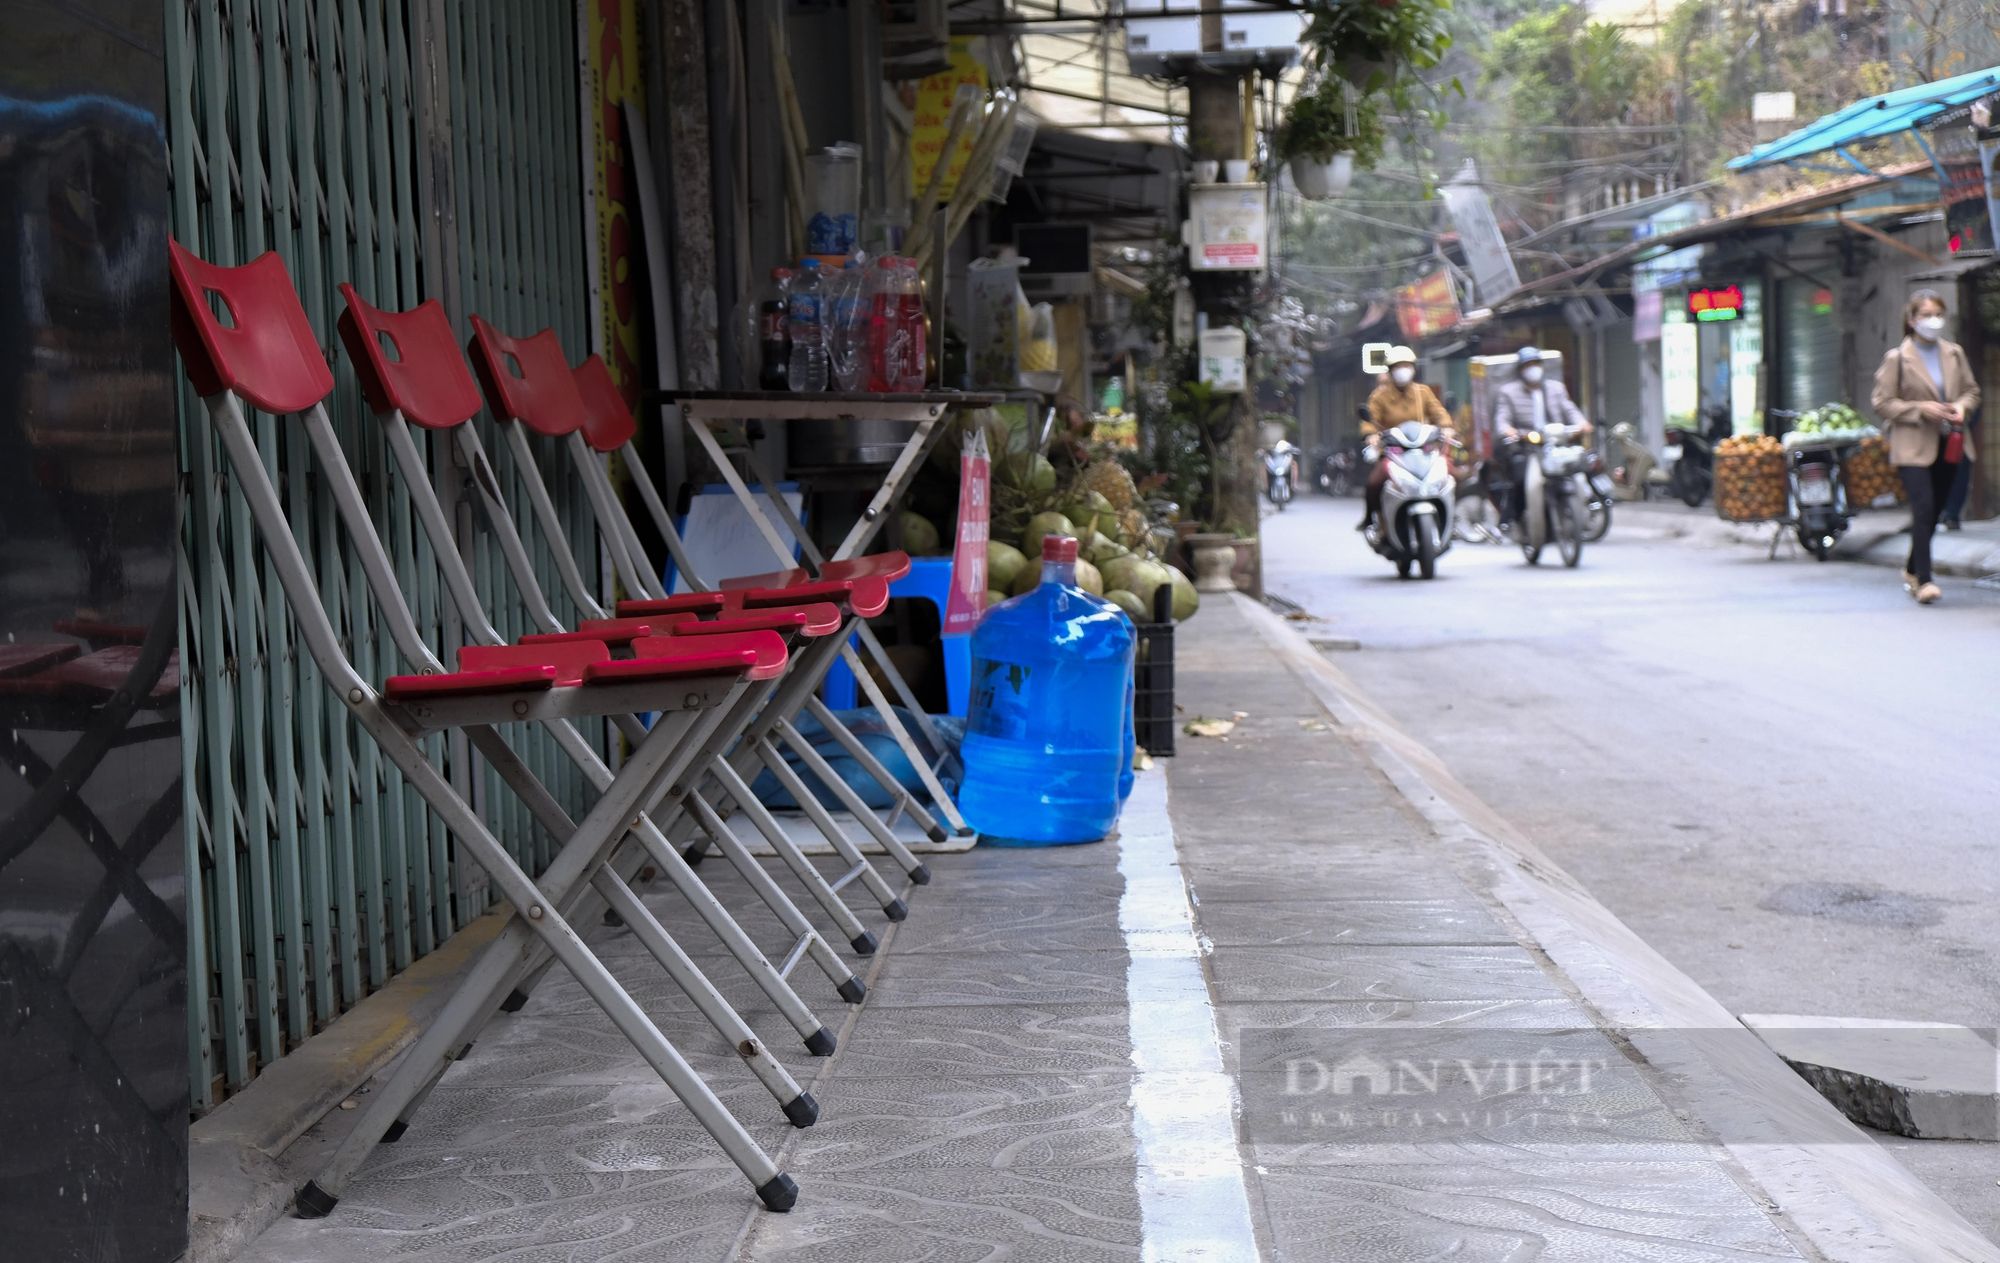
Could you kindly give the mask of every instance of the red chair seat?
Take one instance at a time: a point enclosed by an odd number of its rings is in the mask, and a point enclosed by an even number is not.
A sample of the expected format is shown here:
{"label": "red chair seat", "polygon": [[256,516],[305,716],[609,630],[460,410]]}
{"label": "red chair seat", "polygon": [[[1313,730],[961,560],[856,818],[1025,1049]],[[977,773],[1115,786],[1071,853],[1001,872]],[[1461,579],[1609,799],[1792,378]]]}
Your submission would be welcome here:
{"label": "red chair seat", "polygon": [[647,642],[669,638],[649,638],[635,643],[639,655],[632,659],[610,661],[594,664],[587,670],[585,682],[589,684],[637,683],[718,674],[747,674],[751,679],[768,678],[770,673],[761,673],[758,651],[753,648],[725,648],[673,657],[648,656]]}
{"label": "red chair seat", "polygon": [[582,682],[589,665],[610,659],[609,648],[601,638],[508,646],[465,646],[457,653],[461,673],[502,670],[511,668],[548,666],[556,671],[555,682],[559,685],[573,685]]}
{"label": "red chair seat", "polygon": [[664,663],[700,660],[719,653],[730,654],[751,653],[749,679],[758,680],[774,678],[785,670],[788,658],[784,640],[776,631],[760,629],[694,637],[679,635],[645,638],[634,642],[635,657],[631,663],[613,664],[624,666],[645,662]]}
{"label": "red chair seat", "polygon": [[818,637],[838,631],[843,619],[838,605],[821,602],[807,605],[726,611],[717,619],[709,621],[694,620],[672,627],[669,634],[680,636],[704,636],[730,632],[765,629],[797,632],[808,637]]}
{"label": "red chair seat", "polygon": [[911,560],[906,552],[898,550],[859,557],[841,561],[828,561],[821,566],[820,580],[879,578],[893,582],[906,576],[911,571]]}
{"label": "red chair seat", "polygon": [[518,645],[547,644],[580,641],[600,641],[611,646],[629,645],[633,640],[642,636],[667,634],[681,623],[699,621],[693,612],[642,617],[582,620],[575,631],[556,633],[542,633],[523,635],[517,640]]}
{"label": "red chair seat", "polygon": [[19,643],[0,644],[0,679],[14,679],[33,675],[76,657],[80,651],[77,645],[65,642]]}
{"label": "red chair seat", "polygon": [[865,618],[874,618],[886,609],[889,597],[889,582],[879,577],[865,577],[856,579],[820,581],[777,588],[747,591],[742,594],[742,606],[747,609],[777,605],[789,605],[830,599],[844,601],[852,612]]}
{"label": "red chair seat", "polygon": [[397,702],[511,692],[546,691],[557,684],[558,669],[550,664],[457,672],[450,674],[416,675],[390,677],[385,681],[383,693],[390,701]]}
{"label": "red chair seat", "polygon": [[617,602],[617,613],[624,617],[641,617],[686,612],[698,615],[722,610],[727,602],[725,595],[719,592],[695,592],[674,595],[663,599],[636,599]]}
{"label": "red chair seat", "polygon": [[[33,677],[32,683],[49,688],[58,693],[95,702],[107,699],[124,685],[140,655],[142,647],[135,645],[118,645],[66,661]],[[179,690],[178,650],[170,652],[167,666],[149,694],[148,701],[157,702],[170,698]]]}

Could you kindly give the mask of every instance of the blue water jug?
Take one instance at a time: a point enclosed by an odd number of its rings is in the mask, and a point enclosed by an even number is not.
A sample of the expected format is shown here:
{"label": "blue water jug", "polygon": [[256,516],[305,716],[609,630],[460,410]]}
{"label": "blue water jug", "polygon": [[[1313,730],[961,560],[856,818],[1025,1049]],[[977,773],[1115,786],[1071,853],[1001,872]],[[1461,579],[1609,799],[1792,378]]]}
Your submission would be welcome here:
{"label": "blue water jug", "polygon": [[1127,734],[1136,635],[1120,608],[1075,586],[1076,539],[1052,535],[1043,539],[1042,580],[1038,588],[988,609],[972,638],[972,694],[961,755],[966,769],[958,806],[987,844],[1037,846],[1095,841],[1107,834],[1118,819],[1122,775],[1131,765]]}

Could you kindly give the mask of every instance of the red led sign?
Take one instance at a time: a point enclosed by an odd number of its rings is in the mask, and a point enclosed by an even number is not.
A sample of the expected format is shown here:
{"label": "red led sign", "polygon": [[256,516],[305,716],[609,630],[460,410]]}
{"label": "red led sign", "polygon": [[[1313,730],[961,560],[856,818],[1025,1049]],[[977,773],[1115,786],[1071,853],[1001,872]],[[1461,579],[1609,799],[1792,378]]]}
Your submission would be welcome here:
{"label": "red led sign", "polygon": [[1740,287],[1732,285],[1721,289],[1698,289],[1690,291],[1687,298],[1687,312],[1696,322],[1725,321],[1739,319],[1744,303],[1744,296]]}

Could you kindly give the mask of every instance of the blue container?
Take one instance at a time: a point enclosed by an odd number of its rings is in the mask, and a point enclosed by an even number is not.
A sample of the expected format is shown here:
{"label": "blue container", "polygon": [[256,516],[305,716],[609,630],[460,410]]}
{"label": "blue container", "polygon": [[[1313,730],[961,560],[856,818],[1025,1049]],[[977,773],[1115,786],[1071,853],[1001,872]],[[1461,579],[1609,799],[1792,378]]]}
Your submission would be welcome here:
{"label": "blue container", "polygon": [[957,801],[965,817],[991,845],[1039,846],[1100,840],[1115,825],[1131,763],[1130,694],[1136,637],[1128,618],[1117,606],[1074,586],[1076,540],[1052,536],[1043,541],[1043,582],[1034,590],[988,609],[972,638],[972,692],[962,753],[966,775]]}

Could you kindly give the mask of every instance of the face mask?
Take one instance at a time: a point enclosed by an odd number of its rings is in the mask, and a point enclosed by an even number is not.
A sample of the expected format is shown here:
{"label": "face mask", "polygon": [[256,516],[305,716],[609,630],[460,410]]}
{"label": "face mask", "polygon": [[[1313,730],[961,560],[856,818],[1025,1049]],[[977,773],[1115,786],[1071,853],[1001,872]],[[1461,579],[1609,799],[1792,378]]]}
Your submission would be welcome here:
{"label": "face mask", "polygon": [[1522,369],[1520,375],[1523,381],[1530,386],[1538,386],[1543,382],[1544,370],[1539,366],[1531,365]]}
{"label": "face mask", "polygon": [[1411,383],[1414,377],[1414,369],[1400,366],[1391,370],[1392,381],[1399,386],[1405,386]]}
{"label": "face mask", "polygon": [[1919,336],[1928,341],[1935,341],[1941,336],[1946,322],[1943,317],[1926,317],[1915,322],[1915,330]]}

